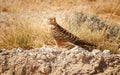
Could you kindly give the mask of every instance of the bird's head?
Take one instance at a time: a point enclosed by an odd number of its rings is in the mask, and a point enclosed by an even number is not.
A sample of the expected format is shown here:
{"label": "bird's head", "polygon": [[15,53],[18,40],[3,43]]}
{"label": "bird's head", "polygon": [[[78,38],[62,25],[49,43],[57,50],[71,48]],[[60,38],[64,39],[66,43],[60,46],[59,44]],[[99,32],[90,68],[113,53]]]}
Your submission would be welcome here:
{"label": "bird's head", "polygon": [[57,25],[56,18],[54,17],[48,19],[48,24],[51,25]]}

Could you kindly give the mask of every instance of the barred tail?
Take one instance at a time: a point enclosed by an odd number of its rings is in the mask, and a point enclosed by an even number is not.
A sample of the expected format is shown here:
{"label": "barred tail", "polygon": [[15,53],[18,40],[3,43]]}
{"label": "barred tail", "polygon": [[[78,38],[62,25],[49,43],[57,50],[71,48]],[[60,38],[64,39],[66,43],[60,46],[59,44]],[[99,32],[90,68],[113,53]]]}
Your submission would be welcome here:
{"label": "barred tail", "polygon": [[94,44],[87,42],[83,40],[80,40],[80,39],[76,41],[75,40],[74,44],[79,45],[84,45],[95,46]]}
{"label": "barred tail", "polygon": [[97,47],[93,44],[92,43],[88,43],[88,42],[81,40],[77,40],[79,41],[75,41],[74,44],[80,46],[85,49],[89,51],[91,51],[95,48]]}
{"label": "barred tail", "polygon": [[[80,40],[80,38],[68,32],[66,32],[64,33],[68,36],[65,37],[65,39],[74,44],[77,45],[81,46],[82,45],[87,45],[97,47],[95,45],[84,40]],[[66,39],[66,37],[67,37],[67,38]]]}

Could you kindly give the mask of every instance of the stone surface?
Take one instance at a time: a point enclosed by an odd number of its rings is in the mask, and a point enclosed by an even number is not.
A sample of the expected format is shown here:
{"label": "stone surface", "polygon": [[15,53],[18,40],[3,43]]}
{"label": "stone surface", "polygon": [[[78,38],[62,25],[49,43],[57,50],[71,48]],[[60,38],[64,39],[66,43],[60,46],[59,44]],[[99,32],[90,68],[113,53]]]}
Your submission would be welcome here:
{"label": "stone surface", "polygon": [[54,48],[46,47],[44,48],[37,48],[28,50],[24,50],[20,48],[19,49],[5,50],[3,50],[5,51],[0,53],[0,75],[120,75],[120,54],[116,54],[104,53],[103,52],[98,50],[94,50],[91,52],[89,52],[85,50],[81,50],[81,48],[80,48],[76,50],[71,49],[71,50],[64,49],[60,48]]}

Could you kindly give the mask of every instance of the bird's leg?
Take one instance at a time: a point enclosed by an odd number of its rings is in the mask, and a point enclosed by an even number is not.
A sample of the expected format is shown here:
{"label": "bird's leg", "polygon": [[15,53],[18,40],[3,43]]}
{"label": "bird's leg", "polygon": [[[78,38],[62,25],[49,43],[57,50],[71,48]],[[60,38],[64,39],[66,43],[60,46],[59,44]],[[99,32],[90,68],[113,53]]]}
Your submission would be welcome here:
{"label": "bird's leg", "polygon": [[55,42],[56,46],[54,47],[60,48],[58,47],[62,46],[62,41],[60,40],[55,39]]}

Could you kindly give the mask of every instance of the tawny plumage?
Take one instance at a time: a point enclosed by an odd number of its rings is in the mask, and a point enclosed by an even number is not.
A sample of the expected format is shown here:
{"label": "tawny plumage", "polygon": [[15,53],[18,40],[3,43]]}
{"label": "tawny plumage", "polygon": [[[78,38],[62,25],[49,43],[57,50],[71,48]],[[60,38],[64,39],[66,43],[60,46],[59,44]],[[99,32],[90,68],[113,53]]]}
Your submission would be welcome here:
{"label": "tawny plumage", "polygon": [[48,19],[48,23],[50,26],[49,31],[50,35],[54,38],[57,46],[61,46],[62,42],[66,42],[64,41],[68,42],[72,43],[72,44],[80,46],[88,50],[89,49],[92,47],[96,46],[83,40],[80,40],[80,38],[69,32],[59,25],[57,24],[56,19],[57,18],[50,18]]}

